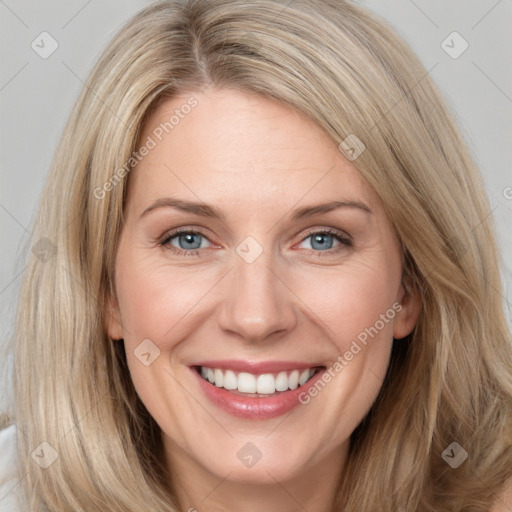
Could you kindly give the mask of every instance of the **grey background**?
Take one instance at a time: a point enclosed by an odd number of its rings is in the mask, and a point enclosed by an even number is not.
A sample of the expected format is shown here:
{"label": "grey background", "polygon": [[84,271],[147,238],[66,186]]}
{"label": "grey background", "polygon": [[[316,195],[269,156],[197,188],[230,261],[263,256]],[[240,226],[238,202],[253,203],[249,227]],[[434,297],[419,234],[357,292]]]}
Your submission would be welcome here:
{"label": "grey background", "polygon": [[[71,108],[94,62],[118,28],[135,12],[149,4],[147,0],[54,0],[48,3],[25,0],[0,0],[1,75],[0,80],[0,225],[2,241],[0,245],[0,344],[6,346],[11,332],[17,294],[24,267],[24,246],[54,151]],[[360,4],[378,13],[390,22],[417,54],[446,97],[484,177],[505,265],[503,301],[510,317],[512,306],[512,235],[509,227],[512,223],[512,157],[512,38],[511,34],[512,0],[358,0]],[[441,44],[455,30],[470,44],[466,51],[455,60],[443,50]],[[30,46],[46,30],[58,43],[57,51],[44,60]],[[5,370],[0,365],[0,412],[9,408],[12,402],[10,384],[10,358]],[[453,38],[446,40],[452,52],[459,49],[462,42]]]}

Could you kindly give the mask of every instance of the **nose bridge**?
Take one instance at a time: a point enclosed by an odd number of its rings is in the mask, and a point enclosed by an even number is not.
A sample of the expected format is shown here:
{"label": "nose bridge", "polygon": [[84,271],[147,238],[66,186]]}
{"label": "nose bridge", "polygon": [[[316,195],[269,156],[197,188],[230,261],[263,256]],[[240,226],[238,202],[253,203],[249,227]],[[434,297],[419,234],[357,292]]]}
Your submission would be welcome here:
{"label": "nose bridge", "polygon": [[247,237],[236,249],[237,254],[234,255],[234,267],[223,304],[220,319],[220,324],[223,329],[237,333],[244,338],[254,342],[263,340],[275,332],[291,329],[296,321],[292,296],[278,276],[278,269],[270,247],[264,251],[262,246],[251,237]]}

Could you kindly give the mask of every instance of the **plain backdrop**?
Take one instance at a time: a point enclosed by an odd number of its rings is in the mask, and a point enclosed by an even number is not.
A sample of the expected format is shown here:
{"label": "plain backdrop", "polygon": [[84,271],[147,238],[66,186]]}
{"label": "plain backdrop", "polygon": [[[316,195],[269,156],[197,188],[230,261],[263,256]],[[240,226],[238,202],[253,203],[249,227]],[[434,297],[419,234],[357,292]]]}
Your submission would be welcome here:
{"label": "plain backdrop", "polygon": [[[95,61],[119,27],[137,11],[150,3],[144,0],[56,0],[41,2],[25,0],[0,0],[1,63],[0,68],[0,173],[0,227],[1,231],[0,304],[0,341],[7,346],[11,332],[20,280],[25,266],[27,238],[53,154],[72,106]],[[510,318],[512,310],[512,190],[512,71],[511,0],[357,0],[360,4],[376,12],[389,21],[419,56],[430,75],[445,95],[484,177],[491,206],[489,214],[494,217],[505,266],[503,302]],[[12,407],[11,359],[7,358],[7,364],[1,366],[0,413]],[[43,55],[53,46],[58,45],[50,56]]]}

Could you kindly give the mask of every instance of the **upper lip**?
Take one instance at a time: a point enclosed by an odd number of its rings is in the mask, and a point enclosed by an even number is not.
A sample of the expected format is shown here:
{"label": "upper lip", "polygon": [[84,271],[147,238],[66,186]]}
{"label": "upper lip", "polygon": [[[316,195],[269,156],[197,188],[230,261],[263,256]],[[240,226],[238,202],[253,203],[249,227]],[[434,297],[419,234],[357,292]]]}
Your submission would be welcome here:
{"label": "upper lip", "polygon": [[216,368],[235,371],[236,372],[244,372],[254,374],[259,374],[274,373],[282,371],[307,369],[310,368],[323,367],[323,365],[319,363],[288,361],[263,361],[257,362],[253,361],[233,360],[210,360],[206,361],[202,361],[192,364],[191,367],[200,366],[210,368]]}

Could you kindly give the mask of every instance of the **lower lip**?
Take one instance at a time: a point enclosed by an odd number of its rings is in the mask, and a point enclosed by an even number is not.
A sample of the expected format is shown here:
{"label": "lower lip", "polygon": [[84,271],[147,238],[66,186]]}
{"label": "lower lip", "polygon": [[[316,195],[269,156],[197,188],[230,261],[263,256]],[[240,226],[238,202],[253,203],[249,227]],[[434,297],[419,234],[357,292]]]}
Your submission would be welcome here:
{"label": "lower lip", "polygon": [[315,374],[307,383],[293,390],[286,391],[274,396],[261,398],[257,397],[245,397],[232,393],[226,389],[217,387],[201,377],[195,368],[191,368],[192,372],[195,374],[201,388],[209,399],[216,405],[231,415],[241,418],[254,420],[261,419],[268,419],[281,416],[289,412],[300,404],[299,397],[302,393],[307,393],[309,388],[320,378],[326,370],[322,369]]}

